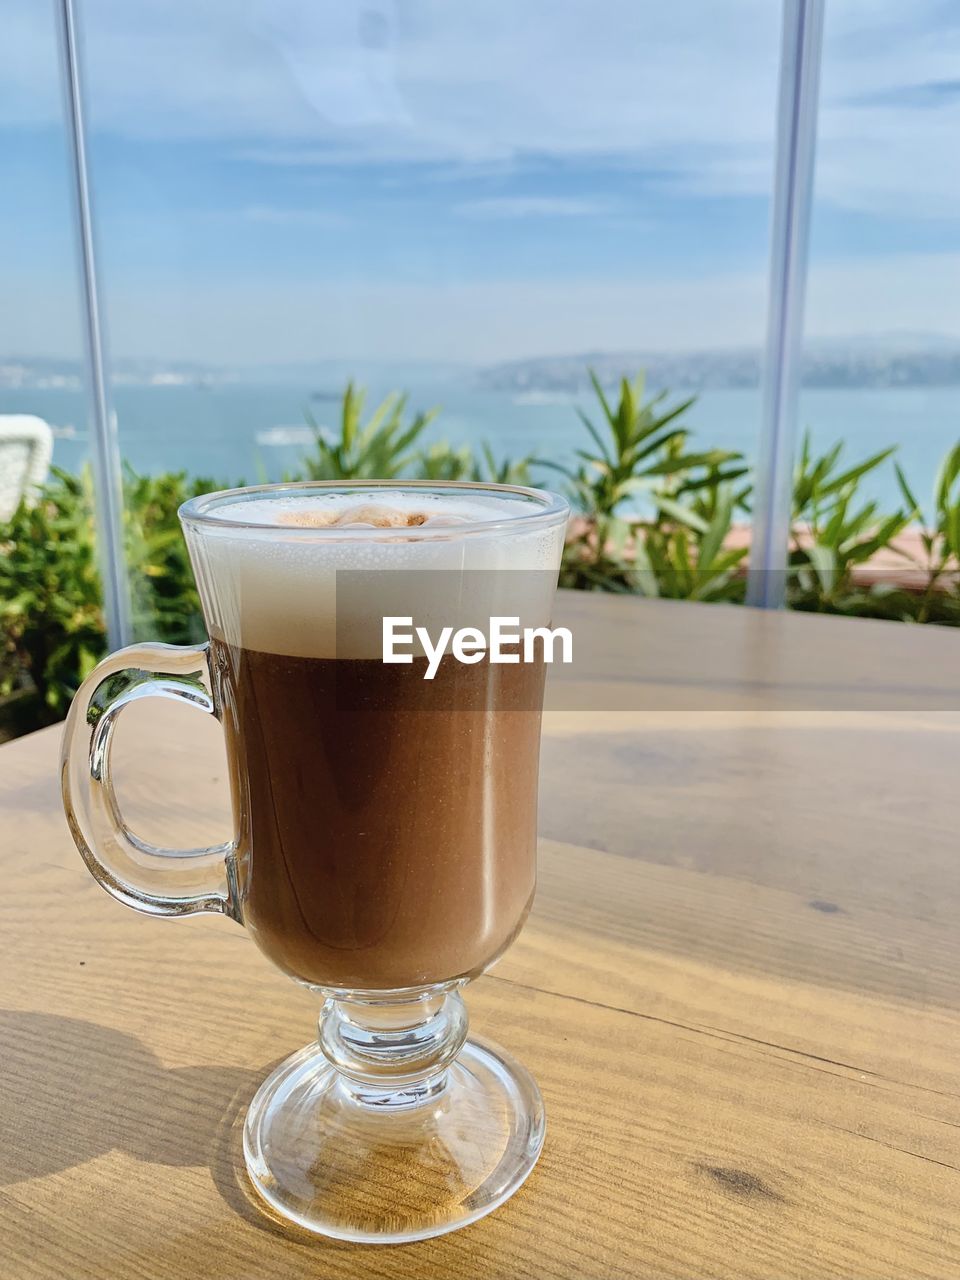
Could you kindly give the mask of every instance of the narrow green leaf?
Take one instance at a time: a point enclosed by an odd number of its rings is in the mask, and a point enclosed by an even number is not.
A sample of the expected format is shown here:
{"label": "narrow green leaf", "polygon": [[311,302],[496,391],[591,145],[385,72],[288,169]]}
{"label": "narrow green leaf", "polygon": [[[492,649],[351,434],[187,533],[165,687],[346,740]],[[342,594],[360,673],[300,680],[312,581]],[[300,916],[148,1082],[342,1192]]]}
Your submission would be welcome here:
{"label": "narrow green leaf", "polygon": [[576,411],[582,423],[587,429],[598,448],[602,457],[612,466],[613,464],[607,447],[596,428],[583,410],[577,407]]}
{"label": "narrow green leaf", "polygon": [[922,515],[919,503],[911,490],[904,473],[899,463],[894,463],[894,469],[901,493],[905,499],[912,516],[922,519]]}
{"label": "narrow green leaf", "polygon": [[698,552],[698,566],[706,570],[711,566],[721,547],[724,539],[728,535],[732,511],[732,494],[728,488],[724,487],[717,493],[717,510],[700,542]]}
{"label": "narrow green leaf", "polygon": [[660,593],[657,575],[654,569],[645,540],[638,536],[636,542],[632,575],[640,593],[647,597],[656,598]]}
{"label": "narrow green leaf", "polygon": [[940,466],[934,485],[935,501],[938,512],[944,512],[949,505],[949,494],[953,484],[960,472],[960,442],[958,442],[947,454]]}
{"label": "narrow green leaf", "polygon": [[[359,436],[358,447],[369,446],[370,442],[375,439],[388,414],[394,424],[405,409],[406,396],[393,392],[388,394],[374,411]],[[357,416],[359,420],[359,411]]]}
{"label": "narrow green leaf", "polygon": [[849,486],[880,465],[896,451],[896,445],[881,451],[836,477],[822,487],[822,496],[827,496]]}
{"label": "narrow green leaf", "polygon": [[832,549],[816,542],[805,548],[805,552],[819,580],[824,593],[829,595],[832,591],[836,580],[836,559]]}
{"label": "narrow green leaf", "polygon": [[705,536],[709,528],[708,523],[688,507],[682,505],[663,495],[656,495],[655,499],[658,507],[666,514],[685,526]]}
{"label": "narrow green leaf", "polygon": [[604,413],[611,428],[615,430],[616,416],[609,404],[595,371],[592,368],[588,370],[591,383],[602,407]]}
{"label": "narrow green leaf", "polygon": [[[685,428],[679,427],[669,430],[662,435],[644,440],[643,447],[635,451],[634,461],[638,463],[663,448],[671,442],[678,439],[685,438],[687,433]],[[664,472],[666,475],[683,469],[677,458],[672,458],[670,471]]]}

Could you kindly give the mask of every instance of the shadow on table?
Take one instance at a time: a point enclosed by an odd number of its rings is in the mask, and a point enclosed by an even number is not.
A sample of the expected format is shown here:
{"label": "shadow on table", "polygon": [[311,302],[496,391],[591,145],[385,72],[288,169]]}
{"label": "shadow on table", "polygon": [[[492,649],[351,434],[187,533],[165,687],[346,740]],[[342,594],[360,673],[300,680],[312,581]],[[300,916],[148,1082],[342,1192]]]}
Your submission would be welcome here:
{"label": "shadow on table", "polygon": [[259,1230],[304,1244],[320,1245],[326,1250],[338,1251],[353,1248],[350,1244],[317,1236],[283,1219],[256,1195],[246,1174],[243,1147],[243,1126],[247,1110],[261,1082],[284,1059],[278,1058],[251,1075],[252,1079],[234,1091],[226,1106],[221,1106],[221,1112],[207,1160],[214,1182],[221,1197],[233,1211]]}
{"label": "shadow on table", "polygon": [[88,1021],[55,1015],[0,1009],[0,1187],[66,1170],[116,1149],[145,1162],[180,1167],[208,1165],[219,1193],[231,1209],[260,1230],[315,1243],[317,1239],[270,1216],[260,1205],[246,1179],[242,1150],[242,1119],[257,1088],[276,1062],[255,1071],[234,1067],[194,1067],[167,1069],[138,1038]]}
{"label": "shadow on table", "polygon": [[86,1021],[57,1015],[0,1010],[0,1186],[64,1170],[116,1148],[145,1161],[174,1166],[193,1166],[208,1162],[226,1106],[238,1092],[255,1089],[258,1077],[245,1069],[212,1067],[164,1068],[154,1054],[133,1036]]}

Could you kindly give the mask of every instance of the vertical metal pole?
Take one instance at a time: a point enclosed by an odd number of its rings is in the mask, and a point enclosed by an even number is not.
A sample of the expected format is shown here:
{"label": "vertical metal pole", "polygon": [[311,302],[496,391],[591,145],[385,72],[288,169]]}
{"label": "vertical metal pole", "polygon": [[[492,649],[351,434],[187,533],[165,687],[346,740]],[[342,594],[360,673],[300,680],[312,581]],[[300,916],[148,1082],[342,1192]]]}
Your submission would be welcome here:
{"label": "vertical metal pole", "polygon": [[772,221],[767,333],[764,361],[760,443],[746,602],[759,607],[776,608],[783,604],[791,517],[792,487],[815,150],[824,6],[824,0],[784,0]]}
{"label": "vertical metal pole", "polygon": [[122,472],[115,420],[111,412],[106,371],[104,334],[99,294],[87,160],[81,65],[74,0],[54,0],[58,24],[66,128],[72,174],[83,303],[83,314],[96,511],[96,529],[109,645],[114,649],[130,643],[132,636],[130,598],[123,544]]}

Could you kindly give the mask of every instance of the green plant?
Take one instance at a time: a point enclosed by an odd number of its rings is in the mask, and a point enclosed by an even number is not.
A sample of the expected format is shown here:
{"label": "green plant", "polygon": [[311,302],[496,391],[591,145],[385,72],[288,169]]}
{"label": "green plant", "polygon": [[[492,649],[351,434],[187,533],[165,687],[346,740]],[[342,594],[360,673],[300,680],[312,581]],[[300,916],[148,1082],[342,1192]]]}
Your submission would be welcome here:
{"label": "green plant", "polygon": [[542,465],[555,466],[567,476],[570,492],[576,507],[591,518],[606,519],[614,517],[625,501],[662,484],[662,478],[680,469],[679,455],[670,451],[671,442],[685,442],[687,431],[675,421],[694,403],[693,397],[659,413],[659,407],[665,398],[665,392],[644,403],[643,399],[644,381],[642,375],[632,382],[625,378],[621,379],[618,404],[611,406],[594,371],[590,370],[591,382],[603,412],[604,430],[600,431],[582,409],[576,410],[596,450],[578,448],[574,453],[580,462],[574,470],[542,460]]}
{"label": "green plant", "polygon": [[[666,406],[664,393],[644,402],[642,379],[623,380],[614,406],[591,373],[602,415],[599,425],[580,414],[590,440],[571,469],[541,460],[539,465],[561,470],[576,513],[562,561],[561,586],[705,600],[742,600],[744,547],[731,545],[736,513],[750,511],[750,475],[742,455],[719,449],[691,452],[683,419],[692,399]],[[795,608],[960,625],[960,442],[948,452],[937,477],[928,523],[901,468],[895,469],[906,508],[889,513],[861,496],[862,481],[892,457],[889,448],[845,468],[840,444],[816,456],[807,434],[797,462],[794,484],[788,602]],[[0,715],[17,714],[16,730],[28,730],[63,717],[75,689],[102,653],[106,642],[94,537],[92,478],[87,468],[77,477],[56,468],[36,502],[22,504],[0,528]],[[317,429],[316,451],[303,464],[308,477],[325,479],[413,477],[527,484],[534,459],[497,459],[487,444],[477,451],[440,442],[423,448],[420,438],[434,414],[407,415],[406,397],[393,393],[363,422],[364,391],[349,383],[344,396],[339,437],[332,442]],[[124,476],[124,530],[136,634],[179,643],[195,642],[204,636],[198,597],[177,517],[177,507],[192,495],[222,486],[181,473],[144,477],[128,468]],[[912,521],[920,521],[922,555],[912,560],[926,575],[922,589],[859,585],[855,570],[884,549],[900,550],[896,541]]]}
{"label": "green plant", "polygon": [[[928,524],[901,468],[896,464],[895,469],[901,492],[910,510],[910,520],[919,521],[921,528],[921,543],[924,553],[923,561],[913,560],[925,571],[927,580],[916,615],[916,621],[927,622],[936,613],[940,621],[960,619],[960,441],[948,452],[941,465],[934,484],[934,520]],[[942,587],[945,576],[953,573],[952,590],[944,591]]]}
{"label": "green plant", "polygon": [[124,498],[126,555],[131,590],[134,632],[140,638],[150,637],[171,643],[198,643],[205,635],[199,598],[177,514],[180,505],[191,497],[223,487],[209,478],[190,478],[184,473],[165,473],[154,477],[139,475],[128,466],[125,470]]}
{"label": "green plant", "polygon": [[474,465],[472,479],[479,482],[526,486],[531,483],[530,468],[534,460],[528,455],[515,459],[503,458],[499,462],[486,442],[481,447],[481,459]]}
{"label": "green plant", "polygon": [[730,547],[726,545],[730,532],[738,494],[730,483],[722,482],[709,491],[709,504],[703,503],[704,514],[692,509],[677,513],[676,523],[672,526],[662,522],[649,525],[636,542],[634,576],[638,590],[646,595],[693,600],[738,602],[743,599],[745,586],[740,566],[748,554],[748,546]]}
{"label": "green plant", "polygon": [[[734,505],[749,493],[749,485],[736,490],[731,487],[748,473],[740,454],[719,449],[696,453],[687,451],[688,429],[679,421],[694,402],[692,398],[662,409],[667,393],[660,393],[644,403],[644,378],[621,379],[618,402],[611,406],[593,370],[590,377],[603,414],[602,429],[578,409],[594,449],[577,449],[578,465],[573,470],[552,464],[566,476],[568,492],[577,515],[564,555],[560,582],[574,588],[620,591],[663,589],[670,594],[692,586],[686,571],[702,553],[695,543],[722,522],[729,529]],[[629,517],[621,513],[625,502],[644,503],[647,509]],[[712,579],[718,591],[727,571],[723,566]],[[706,544],[710,562],[722,554],[712,550],[712,535]],[[733,565],[744,556],[738,551]]]}
{"label": "green plant", "polygon": [[848,612],[865,609],[872,613],[893,613],[904,607],[901,593],[890,600],[882,587],[858,588],[852,575],[855,567],[868,561],[881,550],[892,547],[898,535],[909,525],[913,513],[899,509],[890,515],[881,515],[877,502],[858,498],[859,483],[892,455],[895,449],[888,448],[844,470],[837,469],[843,448],[842,442],[820,455],[813,455],[810,434],[805,432],[795,471],[792,518],[792,547],[789,559],[790,603],[795,607],[813,611]]}
{"label": "green plant", "polygon": [[[87,467],[77,477],[56,468],[35,503],[22,502],[0,533],[0,656],[0,697],[20,693],[23,701],[14,704],[30,729],[62,718],[76,689],[106,649],[106,631],[96,554],[92,475]],[[141,476],[128,467],[124,476],[124,534],[135,634],[174,643],[195,643],[204,637],[199,601],[177,514],[178,507],[189,497],[221,487],[209,479],[189,479],[185,473],[169,473],[153,477]]]}
{"label": "green plant", "polygon": [[440,482],[471,480],[474,464],[473,453],[469,446],[454,447],[449,442],[441,441],[432,444],[417,455],[415,466],[416,478]]}
{"label": "green plant", "polygon": [[77,687],[102,654],[105,646],[105,627],[95,554],[92,513],[92,480],[88,469],[77,477],[57,469],[33,506],[22,502],[0,532],[0,693],[9,696],[17,690],[28,696],[31,729],[62,718]]}
{"label": "green plant", "polygon": [[308,412],[307,419],[314,433],[314,451],[304,457],[302,464],[304,478],[313,480],[391,479],[405,473],[416,460],[415,445],[437,411],[416,414],[410,422],[406,417],[407,396],[394,392],[387,396],[365,422],[361,422],[366,392],[351,381],[344,394],[338,436],[330,440]]}
{"label": "green plant", "polygon": [[515,460],[505,459],[498,462],[489,445],[485,443],[481,445],[479,459],[468,445],[455,447],[444,441],[435,443],[418,454],[414,467],[417,478],[439,481],[464,481],[519,485],[529,485],[531,458],[525,457]]}

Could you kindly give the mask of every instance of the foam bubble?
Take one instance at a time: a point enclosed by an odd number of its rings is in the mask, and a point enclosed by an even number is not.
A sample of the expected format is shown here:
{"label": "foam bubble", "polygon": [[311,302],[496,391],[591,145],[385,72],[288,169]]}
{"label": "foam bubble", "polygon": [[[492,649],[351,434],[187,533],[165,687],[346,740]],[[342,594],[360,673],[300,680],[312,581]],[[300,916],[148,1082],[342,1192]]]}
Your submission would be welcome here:
{"label": "foam bubble", "polygon": [[[565,523],[529,528],[521,522],[485,533],[482,527],[535,510],[519,499],[487,493],[447,495],[380,489],[367,492],[290,494],[225,503],[211,510],[202,529],[187,527],[187,538],[206,614],[213,631],[231,643],[261,651],[298,656],[380,656],[381,618],[385,613],[411,617],[434,632],[441,626],[486,626],[491,615],[521,616],[523,625],[548,625]],[[358,583],[356,579],[337,594],[337,575],[346,571],[390,570]],[[447,570],[437,578],[419,570]]]}

